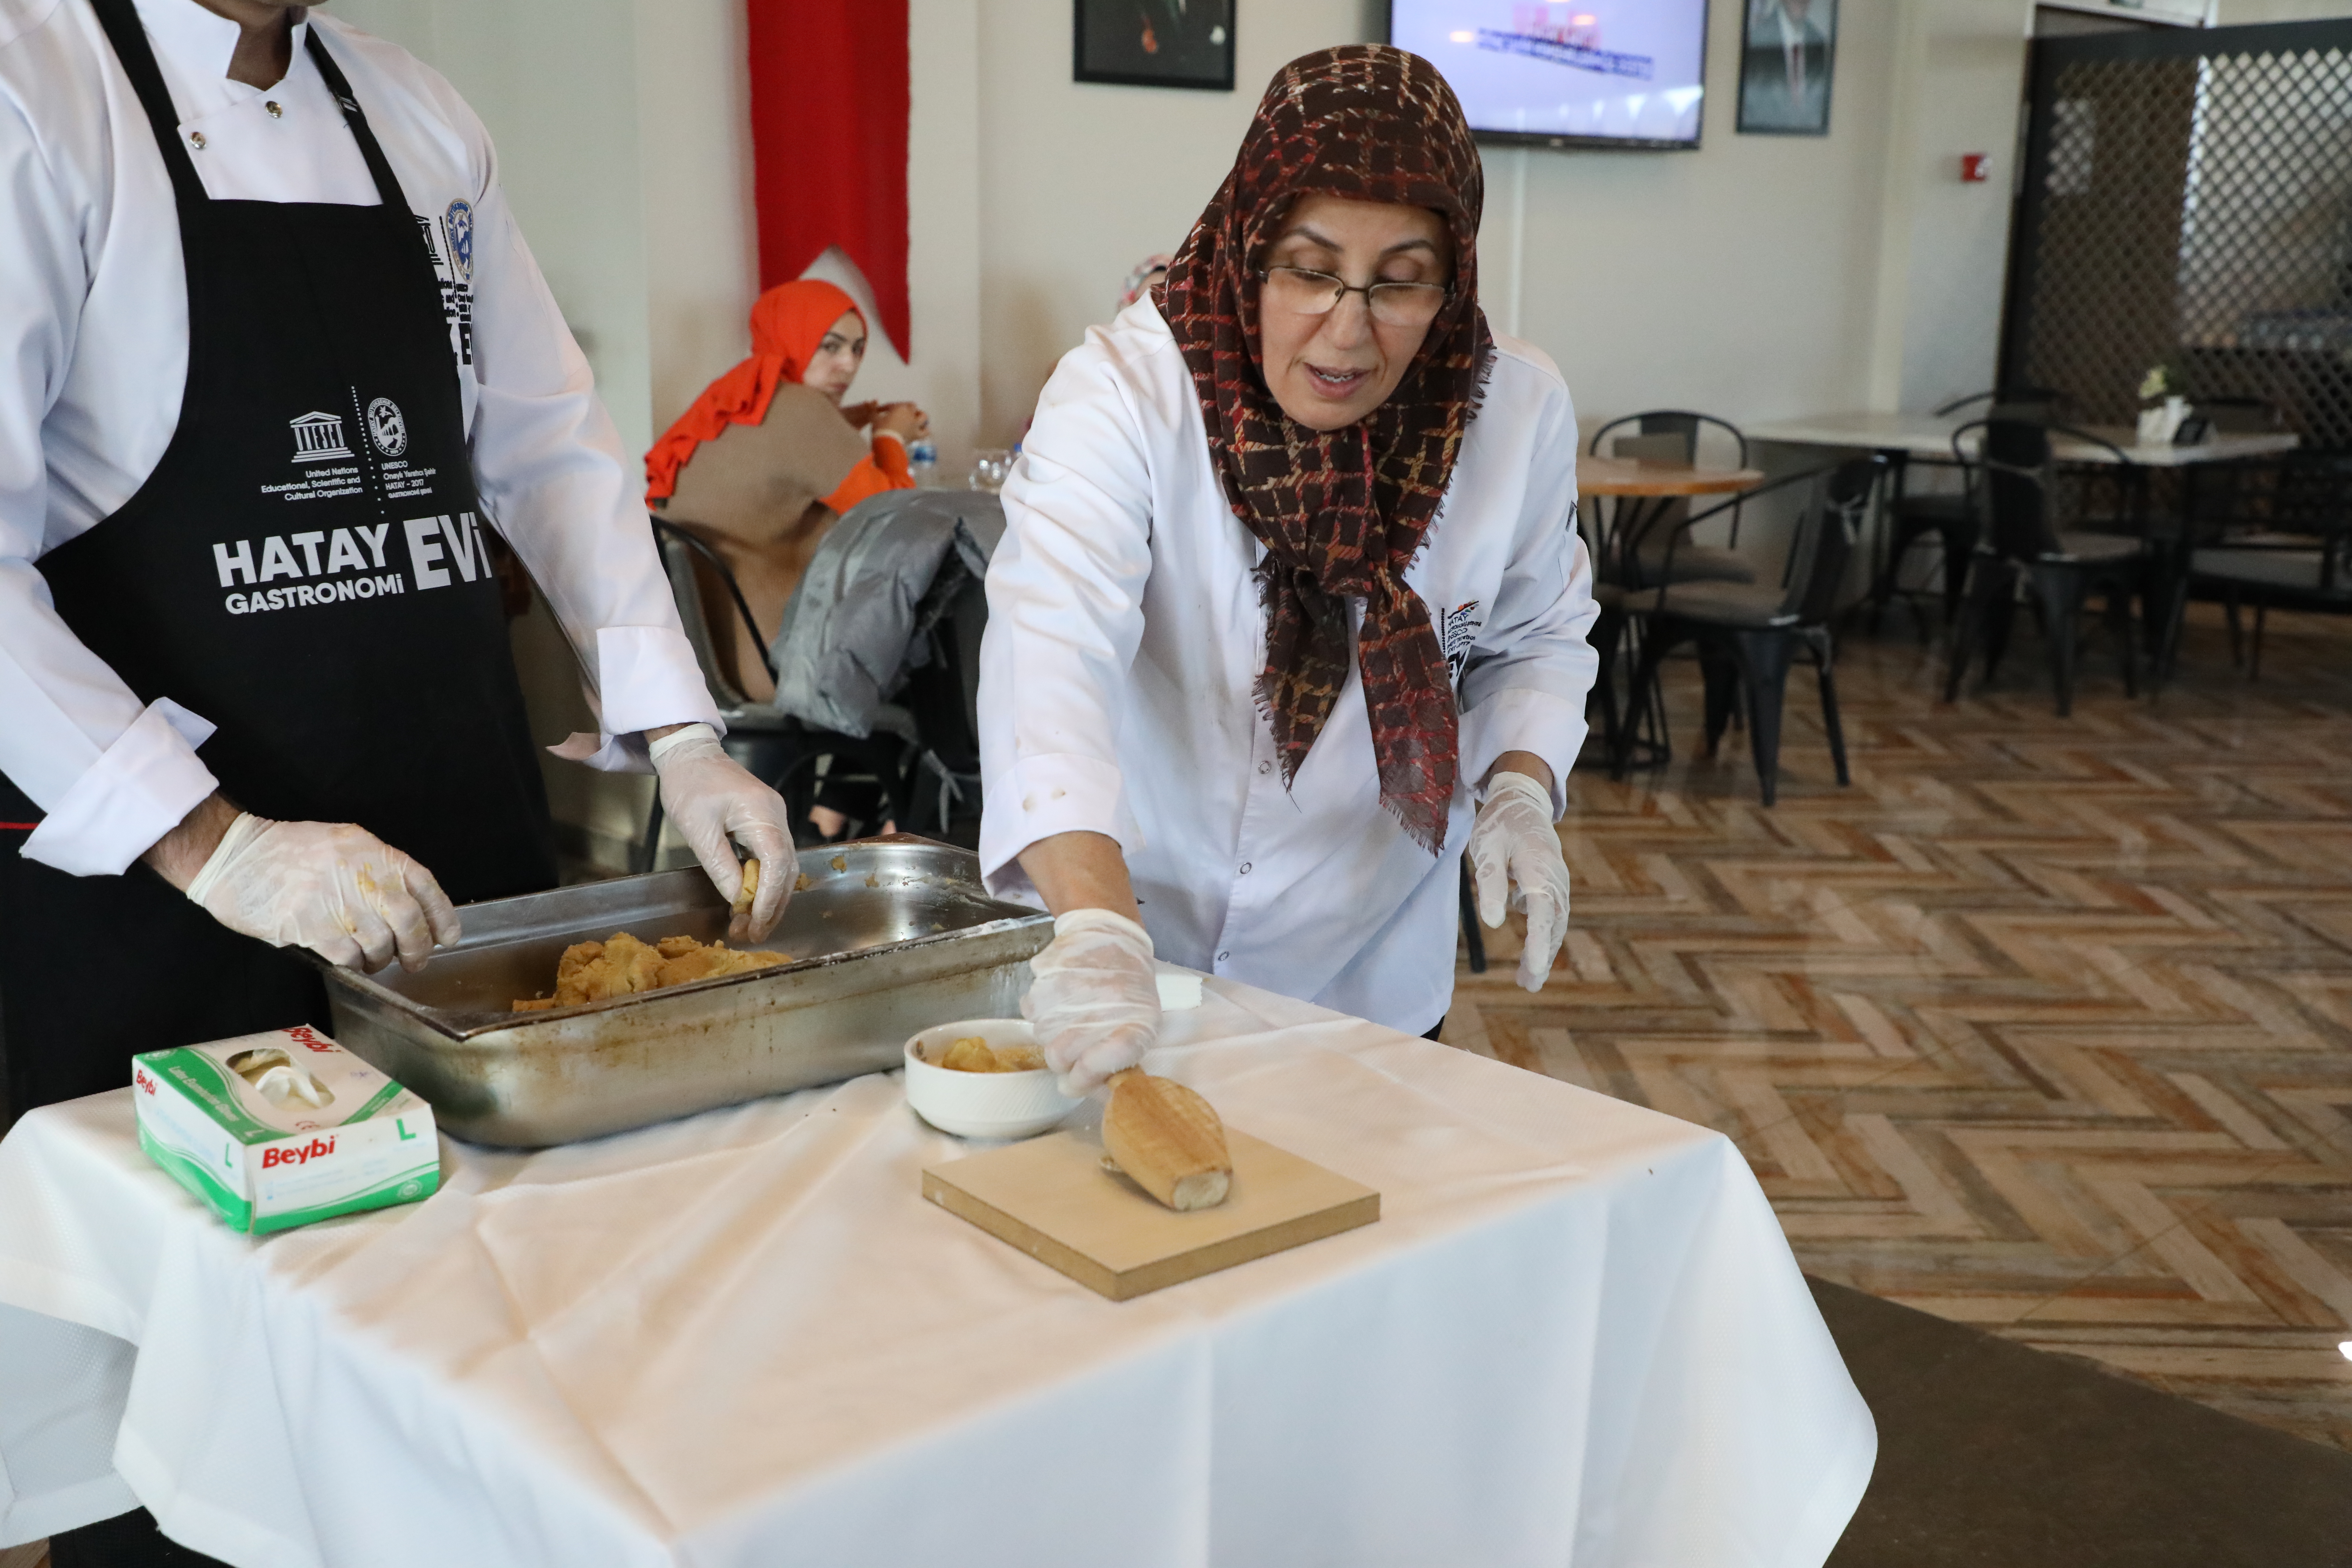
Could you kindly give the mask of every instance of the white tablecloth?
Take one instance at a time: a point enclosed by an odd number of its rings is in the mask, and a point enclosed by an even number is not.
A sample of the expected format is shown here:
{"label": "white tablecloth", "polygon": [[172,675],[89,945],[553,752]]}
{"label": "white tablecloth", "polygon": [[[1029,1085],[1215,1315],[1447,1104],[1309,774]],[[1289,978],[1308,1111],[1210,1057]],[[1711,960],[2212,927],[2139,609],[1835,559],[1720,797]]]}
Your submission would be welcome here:
{"label": "white tablecloth", "polygon": [[428,1201],[254,1240],[228,1233],[139,1152],[127,1090],[32,1112],[0,1146],[0,1545],[146,1504],[173,1538],[245,1568],[632,1564],[1176,1568],[1819,1563],[1850,1517],[1873,1467],[1875,1433],[1749,1170],[1720,1135],[1607,1098],[1247,988],[1213,980],[1205,1006],[1172,1020],[1153,1068],[1200,1088],[1232,1122],[1383,1192],[1380,1224],[1119,1305],[1104,1300],[919,1198],[919,1170],[961,1149],[913,1119],[891,1074],[532,1155],[444,1144],[444,1189]]}

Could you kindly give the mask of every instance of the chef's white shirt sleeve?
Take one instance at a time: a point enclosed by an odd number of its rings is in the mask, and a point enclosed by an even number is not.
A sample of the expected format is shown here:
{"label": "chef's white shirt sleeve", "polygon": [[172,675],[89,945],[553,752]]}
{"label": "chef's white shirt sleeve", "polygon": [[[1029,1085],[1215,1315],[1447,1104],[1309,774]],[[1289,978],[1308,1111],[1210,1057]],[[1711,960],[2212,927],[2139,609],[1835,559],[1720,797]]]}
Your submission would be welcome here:
{"label": "chef's white shirt sleeve", "polygon": [[1577,426],[1564,388],[1550,396],[1532,439],[1525,503],[1493,608],[1475,641],[1460,687],[1459,776],[1479,785],[1502,752],[1520,749],[1541,757],[1551,769],[1553,818],[1566,814],[1566,779],[1586,739],[1585,701],[1599,668],[1588,634],[1597,618],[1589,554],[1575,526]]}
{"label": "chef's white shirt sleeve", "polygon": [[75,205],[46,160],[38,140],[13,102],[0,100],[0,768],[47,816],[24,846],[25,855],[77,874],[119,873],[216,787],[194,749],[212,727],[167,700],[147,705],[65,626],[34,563],[42,552],[48,486],[41,428],[64,381],[90,277]]}
{"label": "chef's white shirt sleeve", "polygon": [[[1151,568],[1150,472],[1133,412],[1100,362],[1083,366],[1074,355],[1048,383],[1020,459],[1003,489],[1007,526],[985,579],[990,615],[983,642],[979,718],[988,802],[981,851],[984,872],[993,877],[1028,846],[1057,834],[1085,830],[1110,837],[1130,856],[1144,844],[1116,758],[1121,700],[1143,631],[1143,596]],[[994,886],[1025,885],[1025,879],[1000,878]]]}
{"label": "chef's white shirt sleeve", "polygon": [[593,389],[592,374],[516,225],[493,166],[474,212],[475,373],[479,390],[472,437],[476,479],[488,513],[532,574],[581,660],[601,733],[572,737],[557,753],[609,771],[646,771],[641,731],[697,721],[725,729],[682,626],[641,500],[642,488],[624,458],[618,431]]}

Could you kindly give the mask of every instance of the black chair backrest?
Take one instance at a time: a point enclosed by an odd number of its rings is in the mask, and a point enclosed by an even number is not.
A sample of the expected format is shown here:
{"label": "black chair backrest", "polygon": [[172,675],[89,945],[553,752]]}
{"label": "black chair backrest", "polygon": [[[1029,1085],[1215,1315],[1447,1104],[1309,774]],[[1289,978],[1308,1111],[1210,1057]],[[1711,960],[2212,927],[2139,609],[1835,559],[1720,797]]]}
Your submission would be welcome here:
{"label": "black chair backrest", "polygon": [[1853,459],[1816,476],[1803,509],[1783,573],[1784,595],[1781,615],[1795,616],[1799,625],[1822,625],[1835,616],[1854,543],[1866,519],[1875,485],[1885,464],[1874,457]]}
{"label": "black chair backrest", "polygon": [[1588,452],[1597,456],[1604,450],[1604,439],[1631,426],[1642,437],[1675,436],[1683,438],[1679,452],[1646,451],[1637,455],[1696,463],[1701,435],[1710,427],[1727,436],[1736,448],[1737,466],[1747,467],[1749,453],[1746,437],[1736,425],[1719,417],[1690,410],[1659,409],[1620,417],[1597,429],[1588,447]]}
{"label": "black chair backrest", "polygon": [[1659,432],[1651,434],[1620,435],[1612,438],[1611,455],[1616,458],[1689,464],[1692,460],[1693,440],[1680,432]]}
{"label": "black chair backrest", "polygon": [[2274,461],[2266,531],[2318,540],[2322,552],[2322,591],[2333,592],[2352,580],[2352,452],[2313,450],[2290,453]]}
{"label": "black chair backrest", "polygon": [[[1611,457],[1697,464],[1701,435],[1709,427],[1720,431],[1731,441],[1736,467],[1748,466],[1748,446],[1743,432],[1729,421],[1692,410],[1648,410],[1611,421],[1596,431],[1587,447],[1591,454],[1601,455],[1606,438]],[[1691,510],[1688,498],[1677,498],[1670,502],[1644,509],[1648,526],[1643,530],[1643,539],[1666,540],[1681,529]],[[1642,574],[1629,565],[1622,568],[1612,564],[1603,570],[1604,580],[1639,581]],[[1738,497],[1729,508],[1730,542],[1736,549],[1742,515]],[[1643,540],[1621,537],[1616,544],[1630,563]],[[1616,435],[1629,426],[1637,434]]]}
{"label": "black chair backrest", "polygon": [[[1985,538],[1996,553],[2015,560],[2032,560],[2059,550],[2052,437],[2062,435],[2080,447],[2095,447],[2105,455],[2103,460],[2086,464],[2080,456],[2072,459],[2087,489],[2091,475],[2101,475],[2118,493],[2117,515],[2108,521],[2137,528],[2138,519],[2123,515],[2134,510],[2138,468],[2122,449],[2093,432],[2047,421],[2011,405],[2001,405],[1989,417],[1962,425],[1951,437],[1955,460],[1971,470]],[[1968,450],[1972,438],[1979,450]]]}
{"label": "black chair backrest", "polygon": [[[2051,454],[2050,427],[2034,419],[2009,416],[2005,409],[2002,416],[1979,419],[1962,426],[1953,436],[1954,457],[1978,476],[1975,487],[1985,540],[1994,553],[2011,560],[2033,560],[2057,548],[2049,503]],[[1976,437],[1977,452],[1967,451],[1968,437]]]}
{"label": "black chair backrest", "polygon": [[2011,410],[2013,405],[2001,405],[1980,421],[1980,454],[1986,460],[2014,468],[2045,470],[2051,460],[2050,426],[2044,422]]}
{"label": "black chair backrest", "polygon": [[[658,549],[667,559],[671,550],[681,550],[711,573],[725,588],[743,625],[747,627],[772,682],[777,673],[768,644],[730,568],[714,548],[690,531],[655,514],[647,512]],[[708,625],[698,602],[691,606],[680,603],[681,613],[689,627]],[[674,579],[673,589],[683,600],[684,591]],[[706,668],[706,679],[714,672]]]}

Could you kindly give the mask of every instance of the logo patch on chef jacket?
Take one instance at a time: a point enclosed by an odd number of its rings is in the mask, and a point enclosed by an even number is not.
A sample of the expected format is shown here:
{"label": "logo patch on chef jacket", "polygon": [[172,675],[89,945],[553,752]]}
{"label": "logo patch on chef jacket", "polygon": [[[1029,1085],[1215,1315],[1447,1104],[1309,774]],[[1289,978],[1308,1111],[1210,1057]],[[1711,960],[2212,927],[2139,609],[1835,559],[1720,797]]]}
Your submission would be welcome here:
{"label": "logo patch on chef jacket", "polygon": [[1457,686],[1462,679],[1483,618],[1478,615],[1480,601],[1474,600],[1449,610],[1441,611],[1439,632],[1442,648],[1448,662],[1451,679]]}
{"label": "logo patch on chef jacket", "polygon": [[297,446],[290,461],[308,462],[324,458],[355,457],[344,439],[342,416],[315,410],[289,421]]}
{"label": "logo patch on chef jacket", "polygon": [[388,458],[399,458],[405,450],[409,441],[404,418],[397,405],[388,398],[377,397],[369,405],[366,412],[366,422],[370,437],[379,451]]}
{"label": "logo patch on chef jacket", "polygon": [[461,199],[450,202],[446,213],[445,224],[449,247],[456,270],[460,280],[470,283],[472,266],[473,234],[473,215],[469,204]]}

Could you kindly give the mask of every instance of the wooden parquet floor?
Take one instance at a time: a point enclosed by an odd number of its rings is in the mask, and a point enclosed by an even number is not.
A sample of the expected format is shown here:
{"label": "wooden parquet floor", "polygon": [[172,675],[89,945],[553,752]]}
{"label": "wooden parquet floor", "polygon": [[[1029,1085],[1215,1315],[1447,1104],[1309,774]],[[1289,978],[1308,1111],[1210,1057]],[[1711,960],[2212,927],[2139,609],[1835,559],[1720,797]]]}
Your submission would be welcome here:
{"label": "wooden parquet floor", "polygon": [[1623,784],[1580,769],[1563,836],[1576,883],[1571,935],[1550,984],[1531,997],[1510,982],[1515,938],[1502,932],[1486,976],[1461,972],[1448,1042],[1722,1130],[1747,1152],[1808,1272],[2114,1371],[2316,1440],[2352,1449],[2352,623],[2274,616],[2259,682],[2233,672],[2217,614],[2194,613],[2178,679],[2158,700],[2131,701],[2095,641],[2073,718],[2054,717],[2041,648],[2026,630],[1992,689],[1938,702],[1939,664],[1898,610],[1878,639],[1848,638],[1838,672],[1854,783],[1835,787],[1809,679],[1791,677],[1779,805],[1763,809],[1739,731],[1717,763],[1698,760],[1697,670],[1686,663],[1667,669],[1676,762]]}

